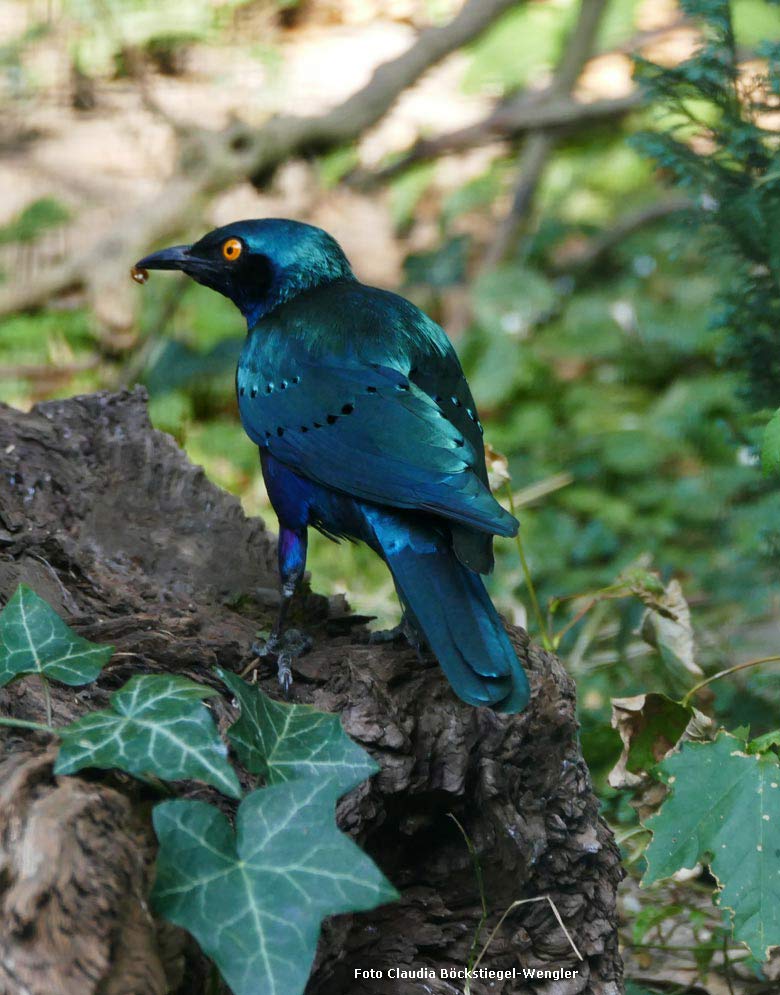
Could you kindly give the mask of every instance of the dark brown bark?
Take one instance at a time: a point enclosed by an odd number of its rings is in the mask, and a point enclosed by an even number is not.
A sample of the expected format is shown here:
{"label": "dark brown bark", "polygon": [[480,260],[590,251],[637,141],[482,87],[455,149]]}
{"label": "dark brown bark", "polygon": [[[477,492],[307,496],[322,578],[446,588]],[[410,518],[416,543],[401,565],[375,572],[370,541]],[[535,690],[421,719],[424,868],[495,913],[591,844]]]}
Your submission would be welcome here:
{"label": "dark brown bark", "polygon": [[[296,607],[297,616],[316,637],[316,648],[298,664],[294,698],[340,714],[347,732],[374,755],[382,771],[340,802],[339,824],[367,849],[402,893],[401,901],[371,913],[337,918],[325,923],[309,995],[460,993],[464,982],[442,980],[355,980],[355,968],[463,968],[481,914],[475,876],[463,838],[448,814],[455,813],[478,850],[490,914],[483,938],[513,900],[550,894],[586,960],[578,964],[547,903],[523,905],[508,916],[482,963],[488,968],[572,966],[580,971],[574,980],[472,984],[472,992],[617,995],[622,989],[615,901],[621,871],[615,842],[601,820],[578,744],[573,685],[557,658],[534,647],[520,629],[512,633],[529,671],[534,693],[528,712],[507,718],[456,700],[435,663],[399,646],[368,646],[364,627],[338,602],[304,592]],[[117,652],[95,687],[52,689],[55,725],[104,704],[108,693],[139,671],[172,671],[214,684],[213,665],[241,669],[256,630],[268,623],[277,600],[273,537],[259,521],[245,518],[236,499],[209,483],[169,438],[149,427],[143,391],[48,402],[26,414],[0,406],[0,601],[25,580],[85,637],[114,644]],[[190,939],[153,919],[146,906],[154,850],[149,791],[127,776],[96,771],[76,777],[54,777],[51,768],[53,749],[43,734],[0,730],[0,995],[161,995],[166,992],[203,993],[207,968]],[[25,678],[0,691],[0,713],[41,721],[45,708],[36,679]],[[174,785],[178,794],[218,799],[197,784]],[[275,696],[275,677],[264,670],[260,683]],[[227,701],[216,705],[221,723],[229,719]]]}

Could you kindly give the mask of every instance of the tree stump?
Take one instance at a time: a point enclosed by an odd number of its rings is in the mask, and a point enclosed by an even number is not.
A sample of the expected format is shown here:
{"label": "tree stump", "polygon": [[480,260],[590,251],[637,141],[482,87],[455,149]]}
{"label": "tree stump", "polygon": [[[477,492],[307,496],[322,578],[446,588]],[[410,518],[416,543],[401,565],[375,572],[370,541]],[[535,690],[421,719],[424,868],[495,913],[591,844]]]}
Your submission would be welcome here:
{"label": "tree stump", "polygon": [[[515,980],[471,981],[471,992],[617,995],[622,989],[615,893],[622,874],[615,842],[602,821],[578,743],[574,686],[558,659],[530,644],[522,629],[511,633],[530,675],[534,698],[525,714],[507,717],[465,705],[454,696],[435,662],[398,645],[368,645],[366,627],[343,604],[304,591],[296,604],[297,619],[317,638],[314,650],[298,662],[292,698],[341,715],[345,730],[374,756],[382,771],[340,801],[338,823],[366,849],[403,895],[400,901],[370,913],[335,917],[324,924],[309,995],[456,995],[465,982],[442,976],[444,969],[464,969],[483,912],[473,864],[453,813],[478,851],[488,913],[479,946],[515,900],[551,895],[584,960],[578,962],[547,901],[519,905],[505,918],[480,965],[488,970],[520,972]],[[268,624],[278,601],[274,536],[188,461],[173,439],[150,428],[143,390],[42,403],[27,414],[0,406],[0,603],[4,604],[20,582],[27,582],[82,636],[114,645],[116,652],[96,686],[52,688],[55,725],[106,704],[108,693],[139,672],[175,672],[218,687],[213,668],[243,669],[257,629]],[[198,995],[207,989],[210,967],[184,932],[155,920],[147,904],[156,844],[150,822],[151,789],[117,772],[89,771],[73,778],[52,775],[54,747],[45,735],[0,729],[0,994],[5,995]],[[0,713],[42,722],[45,710],[39,683],[29,676],[0,691]],[[204,785],[187,782],[173,785],[177,794],[233,806]],[[577,971],[575,975],[525,980],[522,968]],[[216,698],[215,714],[223,728],[232,718],[230,701]],[[279,691],[268,667],[258,677],[270,695]],[[390,968],[418,976],[391,977]],[[236,445],[247,444],[236,424]]]}

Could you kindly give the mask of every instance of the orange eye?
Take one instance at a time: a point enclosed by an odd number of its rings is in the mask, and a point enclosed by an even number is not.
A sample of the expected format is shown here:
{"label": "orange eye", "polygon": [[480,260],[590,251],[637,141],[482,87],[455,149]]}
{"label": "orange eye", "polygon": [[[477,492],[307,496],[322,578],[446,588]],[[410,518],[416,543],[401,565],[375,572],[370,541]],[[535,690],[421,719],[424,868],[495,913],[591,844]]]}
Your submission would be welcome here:
{"label": "orange eye", "polygon": [[240,240],[236,238],[230,238],[222,245],[222,252],[225,259],[232,262],[240,257],[242,250],[242,244]]}

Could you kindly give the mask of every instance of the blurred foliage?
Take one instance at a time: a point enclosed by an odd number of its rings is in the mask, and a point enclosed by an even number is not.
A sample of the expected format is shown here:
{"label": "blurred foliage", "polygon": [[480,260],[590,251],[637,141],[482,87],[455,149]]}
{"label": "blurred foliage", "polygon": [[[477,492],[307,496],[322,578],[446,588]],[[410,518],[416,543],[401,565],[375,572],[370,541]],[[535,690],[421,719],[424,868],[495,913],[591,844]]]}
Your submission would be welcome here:
{"label": "blurred foliage", "polygon": [[217,7],[208,0],[167,0],[162,4],[147,0],[65,0],[66,14],[71,18],[77,33],[75,56],[81,69],[89,75],[114,72],[121,75],[131,71],[126,55],[128,50],[144,50],[160,70],[165,71],[176,67],[176,51],[196,41],[208,41],[226,8],[237,5],[240,0]]}
{"label": "blurred foliage", "polygon": [[[515,149],[497,151],[461,183],[442,187],[436,164],[424,163],[397,175],[388,186],[387,209],[401,244],[407,244],[403,292],[444,323],[458,301],[467,300],[470,320],[457,343],[492,445],[508,456],[524,549],[549,628],[578,683],[583,745],[610,819],[628,835],[639,829],[635,810],[605,779],[621,752],[620,736],[610,727],[610,698],[654,692],[677,699],[693,684],[689,667],[660,640],[647,642],[647,587],[625,581],[655,571],[662,590],[678,582],[686,599],[695,636],[690,660],[707,673],[778,650],[780,538],[777,522],[777,482],[780,392],[780,147],[776,111],[780,87],[780,9],[768,0],[681,0],[679,7],[703,29],[703,48],[673,65],[638,62],[637,78],[649,93],[649,106],[622,121],[563,136],[541,182],[527,234],[500,268],[480,273],[479,261],[515,180]],[[135,351],[117,360],[99,349],[91,315],[79,307],[0,321],[0,363],[14,368],[46,363],[62,368],[99,358],[90,370],[39,385],[19,373],[0,381],[0,400],[23,404],[39,398],[135,381],[147,385],[154,424],[172,433],[218,482],[239,494],[250,513],[270,514],[253,448],[239,430],[233,394],[233,368],[244,328],[230,304],[190,282],[152,280],[144,292]],[[469,95],[501,97],[550,76],[576,12],[574,0],[519,5],[468,49],[462,86]],[[79,65],[90,73],[114,73],[126,41],[145,48],[162,72],[160,50],[214,38],[238,4],[112,3],[114,25],[90,20],[91,3],[69,0],[70,15],[80,20]],[[333,544],[313,535],[309,564],[317,589],[346,592],[356,608],[390,623],[398,616],[391,582],[382,564],[364,548]],[[753,669],[714,684],[700,704],[728,729],[747,725],[755,737],[780,727],[776,675]],[[690,194],[693,208],[640,226],[581,267],[576,261],[626,216],[658,202],[671,182]],[[500,608],[535,630],[516,548],[501,542],[490,586]],[[639,27],[640,1],[612,0],[599,34],[599,50],[629,46]],[[64,220],[39,200],[0,233],[0,241],[20,244]],[[338,187],[360,159],[356,146],[325,155],[315,166],[324,195]],[[635,942],[663,931],[671,906],[648,904],[634,926]],[[9,45],[0,54],[0,70],[19,82],[18,50]],[[641,846],[626,846],[627,860],[642,865]],[[435,238],[414,238],[421,224],[434,229]],[[682,899],[673,906],[689,917],[696,912]],[[698,956],[711,958],[714,947],[702,941]],[[726,933],[708,918],[718,944]]]}
{"label": "blurred foliage", "polygon": [[44,197],[34,201],[27,206],[14,218],[7,224],[0,226],[0,245],[30,243],[41,237],[46,231],[60,226],[70,219],[71,214],[67,207],[52,197]]}
{"label": "blurred foliage", "polygon": [[464,79],[464,87],[467,92],[482,92],[487,88],[501,92],[529,85],[539,73],[545,71],[558,55],[572,25],[576,10],[576,3],[570,0],[552,4],[530,4],[520,5],[505,16],[474,45],[474,57]]}
{"label": "blurred foliage", "polygon": [[727,331],[724,343],[725,355],[745,374],[744,390],[755,407],[780,405],[780,359],[776,345],[780,314],[780,147],[776,125],[771,116],[780,93],[780,41],[762,36],[755,50],[764,67],[759,71],[739,65],[737,28],[727,0],[682,0],[683,11],[704,15],[705,42],[695,56],[670,69],[639,61],[640,78],[665,117],[664,130],[645,133],[636,140],[680,185],[692,191],[702,205],[710,245],[726,259],[733,272],[723,291],[718,296],[719,308],[714,323]]}

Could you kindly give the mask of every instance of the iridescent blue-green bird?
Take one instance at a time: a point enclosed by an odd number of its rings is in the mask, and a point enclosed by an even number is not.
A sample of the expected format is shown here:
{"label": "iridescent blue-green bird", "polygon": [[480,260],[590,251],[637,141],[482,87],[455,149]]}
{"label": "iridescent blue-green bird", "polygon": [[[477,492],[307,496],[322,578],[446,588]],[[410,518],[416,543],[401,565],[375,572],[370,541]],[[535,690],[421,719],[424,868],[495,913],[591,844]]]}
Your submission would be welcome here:
{"label": "iridescent blue-green bird", "polygon": [[[308,527],[314,527],[329,537],[362,540],[384,559],[392,575],[408,627],[429,645],[457,694],[468,703],[510,713],[524,709],[530,695],[527,679],[479,574],[493,569],[492,536],[514,536],[518,522],[496,502],[488,487],[481,424],[458,358],[444,331],[409,301],[395,294],[359,283],[337,241],[321,229],[292,220],[240,221],[212,231],[193,245],[167,248],[138,261],[133,275],[142,279],[148,269],[179,270],[234,302],[247,320],[248,334],[237,369],[236,386],[241,420],[248,435],[257,444],[268,493],[279,520],[279,566],[282,588],[281,608],[267,650],[282,649],[285,612],[305,569]],[[279,657],[281,682],[290,683],[289,661],[284,653]]]}

